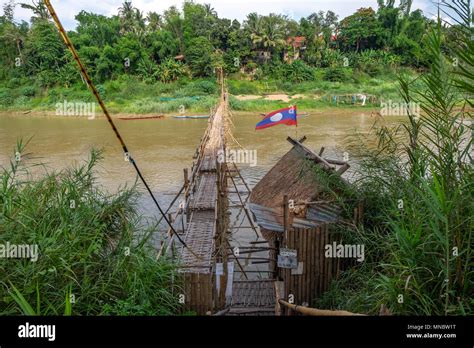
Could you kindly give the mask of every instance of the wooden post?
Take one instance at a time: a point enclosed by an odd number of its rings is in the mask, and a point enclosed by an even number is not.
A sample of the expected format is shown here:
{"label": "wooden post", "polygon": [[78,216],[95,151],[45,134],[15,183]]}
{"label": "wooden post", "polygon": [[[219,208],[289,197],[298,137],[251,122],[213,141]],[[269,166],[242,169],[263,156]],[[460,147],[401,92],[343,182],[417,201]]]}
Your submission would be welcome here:
{"label": "wooden post", "polygon": [[284,312],[285,308],[281,305],[279,301],[280,299],[284,299],[285,295],[284,281],[275,281],[274,286],[275,284],[275,300],[276,298],[275,314],[276,316],[280,316],[284,315]]}
{"label": "wooden post", "polygon": [[283,228],[285,236],[288,234],[288,230],[290,225],[290,210],[288,204],[288,195],[284,195],[283,198]]}
{"label": "wooden post", "polygon": [[[184,197],[185,203],[184,209],[185,207],[185,212],[183,212],[183,214],[185,213],[186,215],[186,220],[188,223],[190,218],[188,201],[189,195],[189,183],[190,185],[188,173],[188,168],[184,168],[183,172],[184,174],[184,191],[185,195]],[[183,232],[184,234],[184,229]]]}
{"label": "wooden post", "polygon": [[188,168],[184,168],[183,173],[184,171],[184,183],[186,188],[188,187],[189,183],[188,172]]}
{"label": "wooden post", "polygon": [[275,237],[275,246],[276,252],[275,250],[274,269],[275,279],[282,280],[281,272],[277,265],[278,257],[282,244],[286,244],[288,238],[289,222],[289,214],[288,195],[284,195],[283,200],[283,215],[284,223],[283,221],[284,229],[283,234],[277,234]]}

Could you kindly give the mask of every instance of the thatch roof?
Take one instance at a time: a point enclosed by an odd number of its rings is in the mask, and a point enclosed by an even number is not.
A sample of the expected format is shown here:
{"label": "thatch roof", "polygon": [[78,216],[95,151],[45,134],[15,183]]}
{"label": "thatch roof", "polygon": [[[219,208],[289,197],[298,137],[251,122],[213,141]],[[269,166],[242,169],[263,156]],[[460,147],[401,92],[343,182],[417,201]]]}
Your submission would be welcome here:
{"label": "thatch roof", "polygon": [[[275,165],[260,181],[253,189],[250,198],[250,202],[267,207],[274,208],[281,208],[283,201],[283,196],[288,194],[288,199],[300,202],[310,202],[315,200],[320,192],[320,185],[314,172],[308,162],[309,160],[326,170],[331,171],[336,169],[335,165],[329,163],[320,156],[302,144],[306,137],[298,141],[289,137],[288,141],[294,145],[291,150],[282,157]],[[340,168],[348,169],[344,165]],[[338,161],[338,165],[344,163]]]}
{"label": "thatch roof", "polygon": [[[259,225],[267,230],[280,231],[278,226],[283,224],[282,218],[283,214],[283,200],[285,195],[296,203],[313,203],[320,200],[323,189],[314,170],[314,165],[318,166],[329,173],[337,173],[342,174],[349,166],[346,162],[326,159],[321,157],[323,149],[318,154],[302,144],[306,137],[298,141],[289,137],[288,140],[293,146],[257,184],[253,189],[250,197],[251,209]],[[290,217],[290,224],[306,224],[310,225],[315,222],[319,223],[336,221],[338,214],[338,208],[327,203],[323,203],[305,207],[296,206]],[[338,170],[336,165],[341,166]]]}

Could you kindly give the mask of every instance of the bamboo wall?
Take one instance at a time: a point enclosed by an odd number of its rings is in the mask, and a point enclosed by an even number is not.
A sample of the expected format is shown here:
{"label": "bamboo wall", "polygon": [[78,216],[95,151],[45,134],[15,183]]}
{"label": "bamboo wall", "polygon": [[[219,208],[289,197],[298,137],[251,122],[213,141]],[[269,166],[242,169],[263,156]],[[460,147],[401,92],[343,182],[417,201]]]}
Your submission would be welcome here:
{"label": "bamboo wall", "polygon": [[184,275],[184,290],[185,300],[184,311],[191,311],[195,312],[199,315],[204,315],[209,311],[213,312],[214,306],[213,300],[214,286],[212,273],[197,273],[185,272]]}
{"label": "bamboo wall", "polygon": [[[291,293],[294,297],[294,304],[301,305],[305,304],[311,306],[314,300],[327,290],[331,280],[338,277],[342,267],[341,258],[325,258],[325,245],[330,244],[334,241],[339,242],[340,238],[335,234],[330,232],[328,225],[323,225],[317,228],[307,229],[293,228],[288,231],[282,242],[282,246],[291,249],[297,250],[297,257],[298,263],[302,262],[303,269],[302,274],[292,274],[292,270],[279,268],[279,275],[284,282],[285,299],[288,300]],[[287,312],[288,316],[294,313]]]}

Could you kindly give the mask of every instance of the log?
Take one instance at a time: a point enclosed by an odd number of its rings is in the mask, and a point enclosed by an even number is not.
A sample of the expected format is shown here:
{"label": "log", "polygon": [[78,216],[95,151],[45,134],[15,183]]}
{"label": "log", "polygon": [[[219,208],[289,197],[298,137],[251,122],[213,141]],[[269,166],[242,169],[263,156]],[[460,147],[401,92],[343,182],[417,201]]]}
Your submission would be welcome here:
{"label": "log", "polygon": [[325,310],[313,308],[291,304],[279,298],[278,302],[282,305],[304,315],[313,316],[366,316],[363,314],[354,313],[342,310]]}
{"label": "log", "polygon": [[347,162],[340,160],[331,159],[325,158],[326,161],[331,164],[342,165],[348,164],[347,163]]}
{"label": "log", "polygon": [[350,168],[350,165],[346,163],[346,164],[339,168],[337,171],[338,174],[341,175],[345,172]]}

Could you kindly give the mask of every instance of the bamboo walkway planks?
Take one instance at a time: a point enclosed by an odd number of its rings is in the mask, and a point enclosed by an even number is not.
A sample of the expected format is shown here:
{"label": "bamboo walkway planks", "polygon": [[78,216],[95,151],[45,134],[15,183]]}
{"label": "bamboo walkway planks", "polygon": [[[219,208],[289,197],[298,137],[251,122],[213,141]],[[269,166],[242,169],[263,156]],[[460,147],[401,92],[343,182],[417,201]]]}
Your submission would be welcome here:
{"label": "bamboo walkway planks", "polygon": [[233,286],[232,301],[230,309],[226,314],[228,316],[246,315],[261,316],[274,315],[275,311],[275,294],[274,281],[269,279],[267,280],[233,281]]}
{"label": "bamboo walkway planks", "polygon": [[195,211],[193,214],[188,226],[187,232],[184,239],[185,242],[201,259],[196,258],[187,248],[182,248],[181,253],[181,262],[185,270],[194,273],[210,273],[212,264],[212,255],[214,244],[214,215],[215,217],[214,211],[208,211]]}
{"label": "bamboo walkway planks", "polygon": [[211,116],[206,133],[205,142],[201,147],[198,156],[198,168],[196,176],[192,177],[195,182],[191,184],[197,188],[190,200],[190,218],[184,239],[187,246],[197,254],[199,258],[192,254],[187,248],[183,247],[181,249],[180,261],[183,267],[183,271],[194,273],[211,273],[213,266],[213,261],[212,256],[214,252],[216,231],[216,216],[218,209],[218,202],[217,198],[218,190],[217,155],[219,150],[223,148],[225,141],[224,137],[225,117],[226,108],[224,99],[217,108],[215,114]]}

